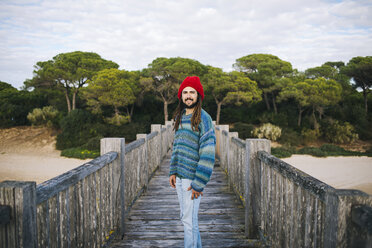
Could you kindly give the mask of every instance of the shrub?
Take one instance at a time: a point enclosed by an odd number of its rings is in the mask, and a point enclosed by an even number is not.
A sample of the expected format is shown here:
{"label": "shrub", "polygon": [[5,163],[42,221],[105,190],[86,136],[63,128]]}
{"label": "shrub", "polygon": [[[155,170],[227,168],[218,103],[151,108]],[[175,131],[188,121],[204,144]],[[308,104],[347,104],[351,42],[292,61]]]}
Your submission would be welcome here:
{"label": "shrub", "polygon": [[31,123],[33,125],[38,126],[40,125],[50,127],[56,126],[59,115],[59,111],[57,110],[52,106],[46,106],[41,109],[39,108],[34,108],[32,112],[28,113],[27,118]]}
{"label": "shrub", "polygon": [[278,158],[285,158],[290,157],[297,152],[296,151],[296,150],[292,148],[281,147],[277,147],[275,148],[271,148],[271,153]]}
{"label": "shrub", "polygon": [[114,125],[105,125],[105,128],[104,137],[124,137],[126,142],[130,142],[134,140],[136,140],[136,134],[139,133],[148,133],[150,132],[149,128],[146,128],[146,124],[144,123],[138,123],[132,122],[127,124],[126,124],[119,127]]}
{"label": "shrub", "polygon": [[356,124],[355,125],[356,131],[358,134],[358,135],[361,140],[368,140],[372,139],[372,128],[370,128],[372,125],[372,121],[369,121],[364,119]]}
{"label": "shrub", "polygon": [[103,131],[102,128],[97,127],[97,123],[95,126],[94,123],[93,116],[89,112],[79,109],[75,109],[66,116],[61,120],[60,124],[62,131],[57,137],[56,145],[57,149],[62,150],[69,148],[78,147],[83,145],[90,139],[97,136],[102,136],[101,132]]}
{"label": "shrub", "polygon": [[346,151],[344,148],[331,144],[324,144],[319,148],[323,151],[329,153],[342,153]]}
{"label": "shrub", "polygon": [[370,156],[370,154],[368,151],[364,152],[359,152],[355,151],[345,150],[344,148],[331,144],[324,144],[319,148],[327,154],[327,156]]}
{"label": "shrub", "polygon": [[324,123],[322,128],[325,137],[329,142],[343,144],[350,143],[358,139],[358,135],[355,131],[355,129],[350,123],[346,122],[343,124],[339,123],[339,121],[329,119],[325,124]]}
{"label": "shrub", "polygon": [[277,113],[279,114],[275,114],[273,117],[272,123],[275,125],[283,127],[284,126],[288,126],[288,115],[284,113]]}
{"label": "shrub", "polygon": [[257,128],[256,128],[252,131],[252,135],[255,137],[260,138],[265,138],[275,141],[281,136],[281,128],[270,123],[266,123],[261,126]]}
{"label": "shrub", "polygon": [[82,148],[78,147],[80,148],[72,148],[66,149],[61,152],[61,156],[63,156],[73,158],[85,159],[92,158],[92,159],[97,157],[100,156],[100,152],[98,151],[92,151]]}
{"label": "shrub", "polygon": [[317,140],[321,135],[320,136],[320,131],[316,129],[309,129],[305,128],[301,131],[301,135],[305,144],[313,142]]}
{"label": "shrub", "polygon": [[263,111],[258,117],[259,122],[263,123],[266,122],[272,122],[274,113],[265,111]]}
{"label": "shrub", "polygon": [[288,129],[283,129],[282,132],[281,137],[277,140],[282,144],[283,144],[291,146],[298,146],[302,144],[303,140],[302,141],[302,136],[297,132],[292,129],[286,128]]}
{"label": "shrub", "polygon": [[318,157],[325,157],[327,156],[326,152],[322,151],[320,148],[314,147],[305,147],[297,151],[298,154],[307,154]]}
{"label": "shrub", "polygon": [[239,138],[243,139],[243,140],[248,138],[252,138],[252,132],[254,128],[255,127],[251,124],[250,124],[239,122],[233,124],[233,128],[229,131],[234,132],[238,132],[239,134]]}
{"label": "shrub", "polygon": [[372,146],[370,146],[366,148],[366,150],[365,154],[368,156],[372,156]]}
{"label": "shrub", "polygon": [[90,138],[84,145],[80,146],[80,148],[92,151],[99,151],[100,149],[100,140],[104,137],[100,136],[98,136],[96,137]]}
{"label": "shrub", "polygon": [[105,121],[109,124],[117,126],[121,126],[125,124],[129,123],[130,117],[130,116],[119,115],[115,115],[112,117],[105,118]]}

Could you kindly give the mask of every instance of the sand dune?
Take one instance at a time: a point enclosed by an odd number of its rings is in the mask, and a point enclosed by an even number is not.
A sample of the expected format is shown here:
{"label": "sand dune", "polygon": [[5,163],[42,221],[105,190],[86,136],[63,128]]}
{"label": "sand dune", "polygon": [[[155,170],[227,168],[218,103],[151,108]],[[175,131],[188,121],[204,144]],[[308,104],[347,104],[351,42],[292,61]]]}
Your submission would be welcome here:
{"label": "sand dune", "polygon": [[41,127],[13,127],[15,128],[4,129],[0,129],[0,182],[6,180],[34,181],[38,184],[59,175],[83,164],[90,160],[71,159],[60,156],[60,151],[55,149],[55,141],[56,137],[53,131],[49,129]]}
{"label": "sand dune", "polygon": [[66,158],[58,156],[49,156],[45,155],[41,156],[29,154],[0,154],[0,182],[6,180],[30,181],[34,181],[38,184],[64,173],[83,164],[90,160],[83,160]]}
{"label": "sand dune", "polygon": [[338,189],[358,189],[372,195],[372,157],[335,157],[319,158],[308,155],[293,155],[292,157],[283,159],[282,160],[312,176]]}

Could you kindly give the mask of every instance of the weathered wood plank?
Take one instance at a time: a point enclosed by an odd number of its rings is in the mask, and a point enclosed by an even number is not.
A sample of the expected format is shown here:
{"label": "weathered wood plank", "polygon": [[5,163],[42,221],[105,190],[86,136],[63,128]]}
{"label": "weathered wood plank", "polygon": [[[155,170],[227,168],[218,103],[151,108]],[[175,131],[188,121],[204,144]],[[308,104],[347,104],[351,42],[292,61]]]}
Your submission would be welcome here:
{"label": "weathered wood plank", "polygon": [[[5,228],[5,232],[8,234],[7,245],[10,247],[16,247],[17,243],[16,239],[16,235],[15,231],[16,227],[14,222],[10,222]],[[13,200],[12,202],[13,196],[13,189],[9,187],[10,188],[4,188],[3,198],[5,203],[11,207],[11,216],[15,216],[16,211],[15,210],[15,204]],[[8,233],[14,233],[12,234],[8,235],[10,234]]]}
{"label": "weathered wood plank", "polygon": [[[6,242],[0,242],[0,246],[1,248],[5,248],[9,247],[13,242],[13,245],[15,241],[14,236],[8,235],[9,231],[14,229],[12,228],[14,228],[12,223],[8,223],[10,224],[0,226],[0,239]],[[10,207],[10,217],[14,216],[14,206],[15,205],[10,202],[11,196],[11,189],[4,188],[0,188],[0,204],[6,205]]]}
{"label": "weathered wood plank", "polygon": [[59,239],[58,228],[59,224],[57,218],[58,218],[57,207],[57,201],[58,193],[57,195],[53,197],[48,200],[49,206],[48,211],[49,209],[49,226],[50,230],[49,235],[49,245],[51,248],[56,247],[58,247],[58,237]]}
{"label": "weathered wood plank", "polygon": [[96,203],[95,189],[96,188],[95,181],[95,175],[93,174],[88,177],[89,188],[88,192],[89,196],[89,225],[90,239],[89,246],[93,248],[97,247],[96,244],[96,234],[97,234],[96,230],[97,226],[95,221],[96,211],[95,207]]}
{"label": "weathered wood plank", "polygon": [[[169,239],[183,239],[183,231],[160,231],[162,232],[156,231],[150,231],[152,232],[144,231],[136,231],[134,232],[126,232],[126,235],[132,239],[144,239],[144,237],[147,239],[158,240],[162,240],[165,236]],[[225,238],[238,239],[245,239],[245,235],[240,232],[216,231],[212,232],[204,232],[202,236],[202,237],[209,238],[221,239]]]}
{"label": "weathered wood plank", "polygon": [[59,192],[66,189],[82,180],[88,176],[92,174],[117,158],[118,154],[115,152],[110,152],[103,155],[91,161],[69,171],[63,174],[37,185],[36,193],[37,195],[37,205],[55,195]]}
{"label": "weathered wood plank", "polygon": [[99,218],[100,224],[100,233],[99,231],[100,236],[99,238],[102,245],[105,241],[105,229],[103,224],[104,222],[105,217],[103,213],[104,213],[105,199],[105,190],[104,173],[104,169],[101,169],[99,172],[100,190],[100,197],[99,204],[100,214]]}
{"label": "weathered wood plank", "polygon": [[37,206],[37,217],[38,235],[37,233],[38,241],[38,247],[48,247],[48,244],[49,240],[47,236],[49,231],[47,219],[49,218],[48,211],[48,205],[47,207],[48,202],[46,201]]}
{"label": "weathered wood plank", "polygon": [[[0,225],[5,225],[9,223],[10,222],[10,218],[11,210],[10,206],[6,205],[0,205]],[[1,198],[1,194],[0,192],[0,196]]]}
{"label": "weathered wood plank", "polygon": [[82,179],[76,186],[76,206],[75,206],[77,217],[77,247],[84,247],[84,233],[83,229],[84,223],[84,189],[83,191],[84,183]]}
{"label": "weathered wood plank", "polygon": [[59,221],[60,229],[60,247],[69,247],[69,234],[70,230],[69,229],[70,225],[69,224],[68,203],[68,189],[64,191],[62,191],[59,195],[59,207],[60,223]]}
{"label": "weathered wood plank", "polygon": [[76,204],[77,203],[76,196],[76,186],[74,185],[69,187],[69,203],[68,201],[69,208],[68,215],[69,213],[70,227],[70,234],[69,232],[70,238],[69,236],[70,242],[70,247],[77,247],[77,223]]}
{"label": "weathered wood plank", "polygon": [[[127,227],[128,231],[134,232],[147,231],[151,232],[156,231],[160,233],[170,231],[179,232],[183,232],[183,226],[178,223],[174,223],[173,225],[162,226],[152,225],[144,225],[146,226],[141,225],[128,223]],[[244,226],[243,224],[237,225],[231,225],[229,224],[225,225],[219,224],[221,225],[199,225],[199,230],[202,232],[210,233],[215,232],[244,232]]]}
{"label": "weathered wood plank", "polygon": [[96,242],[100,247],[103,243],[102,244],[101,234],[102,230],[101,225],[101,187],[101,181],[100,177],[101,173],[101,170],[100,170],[96,172],[94,176],[95,178],[95,203],[96,213],[95,220],[97,228]]}
{"label": "weathered wood plank", "polygon": [[5,198],[4,189],[2,188],[0,188],[0,204],[7,206],[9,212],[8,213],[8,217],[5,218],[8,219],[3,221],[5,222],[1,223],[0,224],[0,240],[2,240],[2,242],[0,242],[0,248],[6,248],[7,244],[7,237],[6,228],[4,224],[8,224],[10,220],[12,210],[10,206],[5,202]]}
{"label": "weathered wood plank", "polygon": [[[183,247],[183,239],[177,239],[171,240],[172,239],[155,240],[138,240],[135,239],[131,240],[123,240],[126,242],[112,244],[111,248],[119,248],[140,247]],[[244,248],[251,247],[259,247],[260,243],[261,242],[244,239],[216,239],[204,238],[204,240],[202,236],[203,247],[207,248],[211,248],[222,247],[227,248],[234,247],[232,248],[246,247]]]}

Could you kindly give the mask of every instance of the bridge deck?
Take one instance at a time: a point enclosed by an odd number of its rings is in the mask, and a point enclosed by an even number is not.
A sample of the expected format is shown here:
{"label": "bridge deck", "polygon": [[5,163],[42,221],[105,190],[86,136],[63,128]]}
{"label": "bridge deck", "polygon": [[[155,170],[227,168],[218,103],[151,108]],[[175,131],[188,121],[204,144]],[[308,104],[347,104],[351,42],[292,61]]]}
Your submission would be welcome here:
{"label": "bridge deck", "polygon": [[[115,248],[124,247],[183,247],[183,227],[179,217],[179,206],[177,198],[176,190],[171,188],[168,183],[169,161],[169,157],[166,158],[151,180],[147,191],[136,202],[133,206],[126,220],[126,228],[124,240],[114,240],[109,247]],[[244,235],[244,209],[239,200],[229,188],[227,184],[227,180],[226,176],[220,167],[215,167],[211,180],[206,187],[199,211],[199,228],[200,228],[203,247],[257,247],[258,243],[252,240],[247,240]]]}

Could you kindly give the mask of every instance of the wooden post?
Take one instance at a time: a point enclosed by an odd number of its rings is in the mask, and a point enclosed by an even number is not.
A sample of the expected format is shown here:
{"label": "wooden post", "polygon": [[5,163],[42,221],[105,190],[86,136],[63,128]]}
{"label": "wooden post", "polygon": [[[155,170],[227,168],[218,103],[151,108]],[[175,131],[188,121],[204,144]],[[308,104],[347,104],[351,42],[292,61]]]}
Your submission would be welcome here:
{"label": "wooden post", "polygon": [[229,132],[228,135],[228,143],[227,147],[228,153],[227,162],[228,160],[227,165],[228,181],[228,185],[231,190],[234,190],[234,182],[232,182],[231,167],[231,166],[235,166],[237,165],[232,165],[233,158],[231,157],[233,153],[232,152],[230,148],[231,148],[230,146],[232,137],[238,138],[238,132]]}
{"label": "wooden post", "polygon": [[335,190],[328,190],[326,191],[325,200],[325,205],[324,238],[324,247],[336,247],[337,245],[338,223],[338,204],[339,206],[338,198],[336,194]]}
{"label": "wooden post", "polygon": [[147,134],[137,134],[136,137],[137,140],[143,138],[145,141],[144,145],[145,149],[144,148],[145,152],[145,170],[144,172],[146,176],[144,188],[145,192],[146,191],[148,186],[149,180],[149,171],[148,154],[148,145]]}
{"label": "wooden post", "polygon": [[220,146],[219,151],[220,149],[220,157],[221,167],[227,171],[228,166],[229,148],[229,139],[227,135],[226,144],[224,138],[223,131],[229,132],[229,126],[227,125],[219,125],[220,131]]}
{"label": "wooden post", "polygon": [[257,156],[257,151],[265,151],[269,153],[271,152],[270,141],[266,139],[246,139],[246,148],[245,183],[245,234],[248,238],[257,239],[259,238],[259,229],[261,222],[261,163]]}
{"label": "wooden post", "polygon": [[[119,216],[119,221],[120,233],[123,238],[125,227],[125,138],[102,138],[101,141],[100,152],[101,156],[108,152],[113,151],[118,153],[118,157],[116,161],[119,161],[120,169],[119,173],[114,173],[113,181],[113,192],[116,194],[118,186],[120,188],[120,203],[115,203],[114,206],[119,207],[120,205],[120,209],[115,209],[119,214],[113,216]],[[116,199],[119,197],[115,197]]]}
{"label": "wooden post", "polygon": [[21,247],[19,248],[28,247],[37,247],[37,243],[36,204],[36,182],[6,181],[1,183],[0,184],[0,204],[9,206],[11,214],[9,223],[4,225],[0,225],[0,247]]}
{"label": "wooden post", "polygon": [[173,141],[173,129],[174,121],[172,120],[170,121],[166,121],[167,133],[167,137],[168,141],[167,146],[168,146],[167,148],[169,152],[169,149],[172,149]]}
{"label": "wooden post", "polygon": [[159,144],[160,148],[159,161],[159,163],[161,163],[163,151],[162,150],[162,141],[161,124],[152,124],[151,127],[151,132],[153,132],[157,131],[158,133],[159,136],[160,134],[160,140]]}

